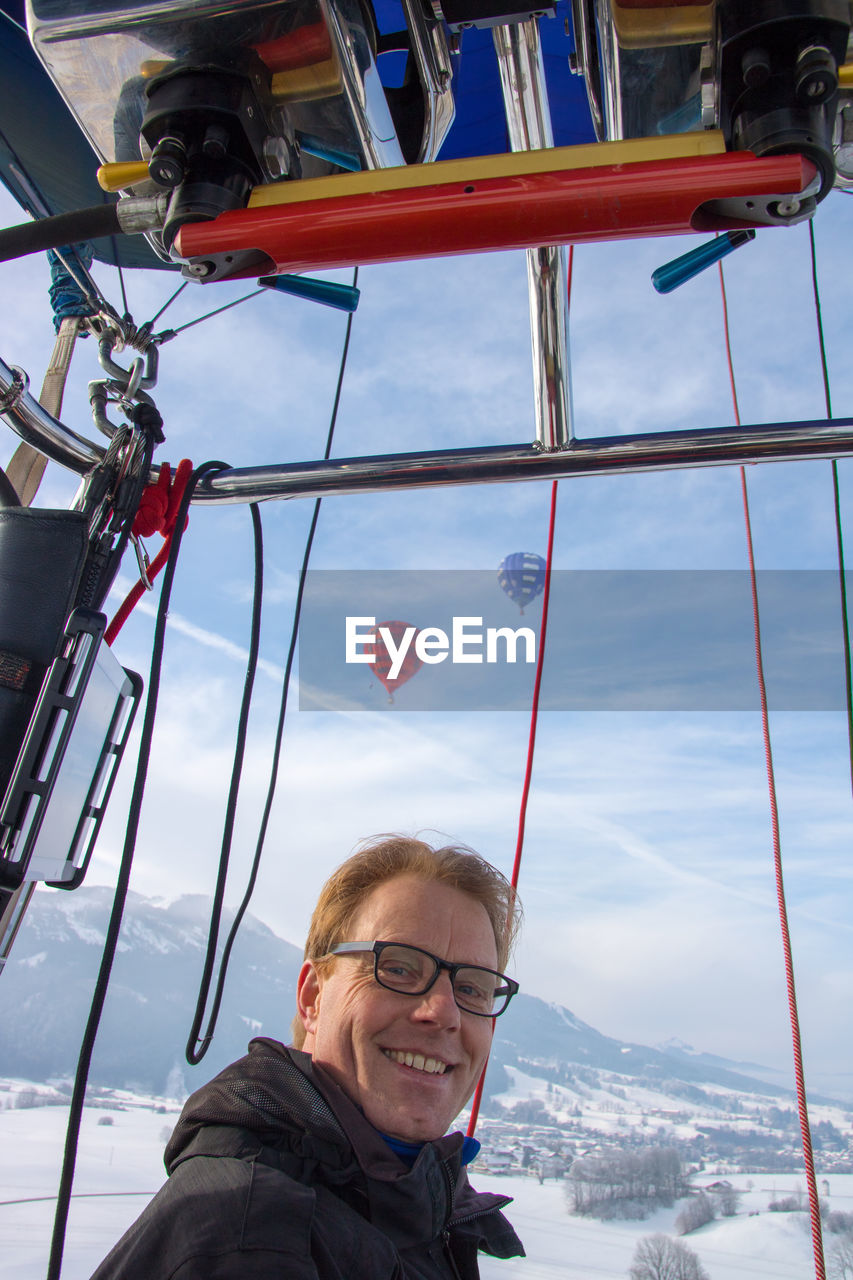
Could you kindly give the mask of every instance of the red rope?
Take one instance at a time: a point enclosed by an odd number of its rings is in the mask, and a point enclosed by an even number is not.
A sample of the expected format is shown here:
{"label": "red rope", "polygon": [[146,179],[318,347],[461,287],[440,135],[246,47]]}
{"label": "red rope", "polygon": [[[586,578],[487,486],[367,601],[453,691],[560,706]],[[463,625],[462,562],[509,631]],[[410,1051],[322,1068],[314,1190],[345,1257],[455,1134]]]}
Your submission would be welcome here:
{"label": "red rope", "polygon": [[[153,581],[167,561],[174,533],[178,511],[185,488],[192,474],[193,466],[189,460],[184,459],[179,462],[173,482],[171,478],[171,469],[168,463],[161,464],[157,482],[145,488],[131,531],[138,537],[150,536],[155,532],[163,535],[164,543],[147,570],[149,582]],[[104,638],[107,644],[111,645],[146,588],[140,579],[133,586],[107,627]]]}
{"label": "red rope", "polygon": [[[551,487],[550,510],[539,646],[532,698],[531,714],[525,772],[519,811],[516,848],[511,878],[512,891],[517,891],[524,840],[527,809],[532,776],[542,675],[543,671],[549,607],[558,482],[553,480]],[[477,1124],[488,1062],[482,1072],[473,1097],[467,1134],[472,1137]],[[567,269],[567,294],[570,301],[571,293],[573,258],[573,246],[569,246]]]}
{"label": "red rope", "polygon": [[[741,466],[740,472],[751,588],[757,674],[769,798],[776,890],[779,911],[794,1059],[796,1093],[809,1201],[816,1280],[825,1280],[825,1270],[819,1200],[817,1189],[803,1066],[800,1030],[782,863],[777,797],[769,727],[769,720],[762,650],[756,573],[745,467]],[[726,295],[722,264],[719,264],[726,350],[736,425],[741,426],[736,391],[730,341]]]}

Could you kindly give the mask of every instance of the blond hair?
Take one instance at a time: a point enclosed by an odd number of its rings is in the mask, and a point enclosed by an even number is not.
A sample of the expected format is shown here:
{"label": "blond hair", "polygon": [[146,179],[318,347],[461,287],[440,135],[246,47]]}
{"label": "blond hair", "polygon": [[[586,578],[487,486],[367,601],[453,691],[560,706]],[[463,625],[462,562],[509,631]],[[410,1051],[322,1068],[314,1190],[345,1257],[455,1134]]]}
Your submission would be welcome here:
{"label": "blond hair", "polygon": [[[323,886],[310,923],[304,956],[320,969],[333,962],[328,953],[339,942],[344,941],[352,921],[365,899],[378,885],[404,874],[445,884],[469,895],[486,909],[495,938],[498,970],[504,969],[521,922],[522,912],[515,890],[503,874],[478,854],[465,846],[446,846],[437,849],[418,839],[397,835],[372,838],[335,870]],[[292,1044],[298,1049],[304,1041],[305,1031],[298,1014],[292,1024]]]}

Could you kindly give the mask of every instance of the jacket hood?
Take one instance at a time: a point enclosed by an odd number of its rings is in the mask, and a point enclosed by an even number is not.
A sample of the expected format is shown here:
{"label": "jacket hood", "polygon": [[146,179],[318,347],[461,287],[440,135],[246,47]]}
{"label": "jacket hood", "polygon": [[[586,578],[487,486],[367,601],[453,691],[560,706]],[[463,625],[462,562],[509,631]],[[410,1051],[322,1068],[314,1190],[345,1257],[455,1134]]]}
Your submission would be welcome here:
{"label": "jacket hood", "polygon": [[461,1163],[462,1133],[453,1133],[425,1144],[411,1169],[403,1163],[335,1081],[306,1054],[263,1037],[250,1042],[248,1056],[231,1065],[189,1098],[163,1155],[170,1175],[184,1160],[200,1155],[259,1159],[302,1181],[319,1181],[349,1201],[396,1244],[404,1248],[436,1237],[446,1228],[464,1225],[465,1234],[476,1235],[480,1247],[499,1256],[512,1256],[522,1250],[516,1235],[497,1211],[510,1202],[509,1197],[473,1192]]}

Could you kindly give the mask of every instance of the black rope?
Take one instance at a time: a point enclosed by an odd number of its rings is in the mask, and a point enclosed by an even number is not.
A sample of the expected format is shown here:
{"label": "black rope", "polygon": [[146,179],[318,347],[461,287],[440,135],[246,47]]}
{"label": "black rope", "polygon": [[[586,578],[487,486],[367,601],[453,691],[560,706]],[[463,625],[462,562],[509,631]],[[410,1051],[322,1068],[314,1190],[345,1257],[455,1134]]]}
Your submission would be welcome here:
{"label": "black rope", "polygon": [[215,1003],[208,1027],[201,1041],[201,1052],[196,1052],[210,990],[218,942],[233,836],[234,823],[242,774],[252,693],[257,669],[263,594],[263,544],[259,506],[254,503],[249,506],[253,525],[254,553],[254,579],[250,644],[230,783],[204,964],[197,997],[196,1007],[185,1051],[187,1060],[192,1066],[201,1061],[212,1038],[218,1011],[218,999]]}
{"label": "black rope", "polygon": [[[199,1041],[198,1034],[202,1019],[199,1015],[200,1000],[186,1052],[187,1061],[194,1065],[202,1060],[212,1041],[224,991],[226,976],[232,949],[255,888],[277,785],[290,681],[298,635],[308,566],[317,525],[322,499],[316,499],[313,511],[300,570],[289,645],[282,681],[282,690],[267,791],[253,861],[245,890],[224,946],[210,1015],[204,1036]],[[352,329],[353,312],[348,317],[335,394],[323,458],[330,458],[345,372]],[[352,286],[357,284],[359,270],[355,267]],[[216,892],[221,897],[220,885],[217,881]]]}
{"label": "black rope", "polygon": [[828,420],[832,419],[831,397],[824,335],[817,273],[816,248],[813,219],[808,222],[809,229],[811,264],[813,292],[820,353],[826,412],[826,416]]}
{"label": "black rope", "polygon": [[207,462],[195,470],[185,490],[179,510],[169,555],[164,572],[155,629],[148,689],[133,790],[130,804],[126,834],[104,948],[79,1055],[71,1101],[47,1275],[47,1280],[59,1280],[85,1095],[92,1056],[108,988],[127,895],[151,750],[159,690],[167,615],[176,565],[191,495],[199,479],[210,471],[222,470],[227,464],[220,462]]}
{"label": "black rope", "polygon": [[[851,647],[844,553],[839,481],[837,459],[832,459],[831,464],[838,563],[845,675],[846,705],[851,786],[853,791],[853,673],[851,669]],[[817,272],[816,248],[813,221],[809,220],[809,229],[812,281],[827,419],[832,420],[831,395]]]}

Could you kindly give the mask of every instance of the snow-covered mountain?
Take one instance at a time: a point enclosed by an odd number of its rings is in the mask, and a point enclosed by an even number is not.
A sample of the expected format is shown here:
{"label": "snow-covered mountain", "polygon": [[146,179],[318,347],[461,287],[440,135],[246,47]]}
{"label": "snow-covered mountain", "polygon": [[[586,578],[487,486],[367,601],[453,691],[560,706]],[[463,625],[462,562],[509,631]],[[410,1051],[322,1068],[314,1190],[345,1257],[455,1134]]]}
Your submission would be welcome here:
{"label": "snow-covered mountain", "polygon": [[[183,1058],[204,960],[211,901],[201,896],[184,896],[170,905],[135,894],[129,895],[90,1077],[94,1084],[137,1088],[147,1093],[181,1096],[245,1052],[247,1041],[259,1033],[287,1039],[301,953],[249,914],[244,918],[233,952],[214,1042],[199,1068],[189,1068]],[[37,891],[0,980],[0,1072],[37,1081],[70,1076],[74,1073],[112,905],[112,892],[106,888],[84,887],[73,892]],[[220,945],[234,917],[225,911]]]}
{"label": "snow-covered mountain", "polygon": [[[171,904],[130,894],[90,1078],[94,1084],[135,1088],[162,1095],[183,1095],[243,1053],[250,1037],[260,1034],[288,1040],[300,951],[250,915],[245,917],[233,952],[216,1034],[210,1051],[198,1068],[187,1067],[184,1052],[203,963],[211,902],[200,896],[183,897]],[[0,1073],[39,1081],[73,1075],[113,900],[109,889],[84,887],[72,893],[41,890],[35,895],[0,982]],[[756,1079],[761,1068],[740,1069],[720,1058],[695,1054],[686,1046],[647,1047],[606,1037],[562,1007],[522,993],[498,1022],[486,1097],[507,1093],[519,1073],[560,1086],[584,1072],[624,1076],[680,1103],[707,1086],[747,1094],[784,1095],[782,1087]],[[231,914],[225,913],[220,943],[231,923]]]}

